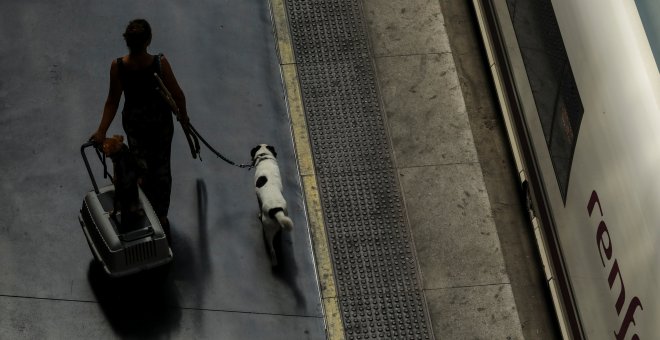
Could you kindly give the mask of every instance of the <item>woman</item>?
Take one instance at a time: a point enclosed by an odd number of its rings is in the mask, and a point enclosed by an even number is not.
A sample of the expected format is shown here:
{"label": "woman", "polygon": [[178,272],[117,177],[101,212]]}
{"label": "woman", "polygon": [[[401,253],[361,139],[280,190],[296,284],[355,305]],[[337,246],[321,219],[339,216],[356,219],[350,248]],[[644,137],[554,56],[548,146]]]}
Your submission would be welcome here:
{"label": "woman", "polygon": [[184,125],[189,124],[184,94],[177,82],[167,58],[161,55],[152,55],[146,52],[152,38],[150,24],[144,18],[130,21],[123,36],[130,51],[127,55],[112,61],[110,72],[110,86],[99,127],[90,139],[101,144],[105,138],[106,133],[116,114],[122,93],[126,96],[122,114],[122,126],[127,136],[129,148],[137,160],[140,168],[141,187],[154,209],[169,239],[169,222],[167,218],[170,200],[171,182],[170,152],[173,133],[172,110],[156,90],[157,80],[153,73],[159,74],[179,109],[179,118]]}

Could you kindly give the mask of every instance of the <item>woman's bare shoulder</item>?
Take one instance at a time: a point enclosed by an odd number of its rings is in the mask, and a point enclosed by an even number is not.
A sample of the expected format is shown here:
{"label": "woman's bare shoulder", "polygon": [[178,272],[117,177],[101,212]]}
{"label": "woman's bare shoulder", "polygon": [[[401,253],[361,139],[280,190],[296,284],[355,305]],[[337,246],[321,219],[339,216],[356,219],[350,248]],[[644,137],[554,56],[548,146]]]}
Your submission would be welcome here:
{"label": "woman's bare shoulder", "polygon": [[159,54],[160,59],[163,64],[167,64],[168,66],[170,65],[168,60],[166,56],[162,53]]}

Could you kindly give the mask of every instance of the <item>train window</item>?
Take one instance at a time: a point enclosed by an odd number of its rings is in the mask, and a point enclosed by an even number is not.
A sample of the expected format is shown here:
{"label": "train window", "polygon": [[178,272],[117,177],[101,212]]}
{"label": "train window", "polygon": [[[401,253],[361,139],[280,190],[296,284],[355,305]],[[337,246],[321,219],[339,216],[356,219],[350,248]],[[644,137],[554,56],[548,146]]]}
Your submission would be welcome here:
{"label": "train window", "polygon": [[584,111],[582,103],[550,0],[507,0],[507,3],[532,91],[561,194],[565,202],[575,143]]}
{"label": "train window", "polygon": [[660,1],[656,0],[635,0],[636,5],[641,19],[649,42],[655,59],[657,68],[660,70],[660,19]]}

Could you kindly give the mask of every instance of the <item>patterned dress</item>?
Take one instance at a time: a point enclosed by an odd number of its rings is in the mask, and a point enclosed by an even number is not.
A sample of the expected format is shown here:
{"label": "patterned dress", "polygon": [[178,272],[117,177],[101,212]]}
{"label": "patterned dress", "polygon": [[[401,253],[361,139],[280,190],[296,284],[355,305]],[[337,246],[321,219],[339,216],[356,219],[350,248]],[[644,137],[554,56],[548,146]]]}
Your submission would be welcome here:
{"label": "patterned dress", "polygon": [[171,155],[171,145],[173,134],[173,121],[171,109],[156,90],[157,82],[153,73],[161,74],[160,61],[161,55],[157,55],[150,66],[142,69],[132,70],[124,65],[121,58],[117,59],[120,80],[123,88],[125,99],[122,115],[122,125],[127,137],[129,148],[137,160],[143,181],[141,187],[159,217],[167,216],[169,206],[172,180],[170,163]]}

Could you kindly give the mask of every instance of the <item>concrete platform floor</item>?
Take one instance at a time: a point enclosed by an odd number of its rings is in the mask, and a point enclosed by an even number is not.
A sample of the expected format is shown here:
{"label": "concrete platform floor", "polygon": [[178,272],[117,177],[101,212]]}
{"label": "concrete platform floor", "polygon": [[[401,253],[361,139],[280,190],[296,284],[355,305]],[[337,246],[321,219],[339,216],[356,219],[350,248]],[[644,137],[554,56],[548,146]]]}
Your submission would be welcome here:
{"label": "concrete platform floor", "polygon": [[[0,216],[0,338],[150,338],[287,339],[324,338],[324,323],[309,237],[302,222],[287,242],[288,271],[281,273],[271,271],[261,242],[250,175],[228,166],[206,152],[203,164],[191,159],[181,134],[175,136],[173,164],[175,176],[172,210],[176,261],[167,282],[151,290],[151,280],[107,281],[94,267],[76,217],[84,192],[91,188],[77,149],[96,127],[107,88],[107,69],[111,60],[125,52],[120,34],[128,20],[143,15],[152,21],[155,33],[152,51],[167,54],[187,95],[193,124],[237,161],[247,160],[250,145],[266,141],[278,144],[283,173],[292,174],[285,185],[294,221],[306,221],[304,206],[284,105],[267,4],[239,1],[163,5],[154,1],[114,4],[52,4],[44,0],[25,3],[1,3],[0,68],[5,76],[0,81],[1,174],[4,196]],[[531,231],[520,202],[511,159],[479,43],[469,2],[361,0],[369,30],[374,61],[404,198],[416,248],[435,336],[439,339],[494,338],[559,339]],[[197,179],[201,179],[208,196],[198,200]],[[135,304],[138,294],[147,292],[149,304]],[[122,133],[117,120],[111,133]]]}
{"label": "concrete platform floor", "polygon": [[[0,184],[3,194],[0,204],[0,339],[103,339],[128,338],[231,339],[325,339],[324,321],[298,173],[275,48],[268,2],[232,0],[177,3],[155,1],[67,2],[35,1],[26,2],[0,1],[0,119]],[[291,216],[297,227],[283,238],[283,270],[273,272],[263,243],[253,182],[254,173],[228,165],[204,149],[202,162],[193,159],[177,125],[172,150],[173,186],[169,219],[172,223],[174,261],[166,278],[137,277],[111,281],[95,265],[77,218],[83,197],[92,187],[78,149],[98,126],[109,82],[110,61],[127,53],[122,34],[130,19],[146,17],[153,27],[152,53],[163,52],[167,56],[187,97],[189,117],[202,135],[228,157],[240,163],[249,161],[251,148],[261,142],[277,146]],[[106,183],[95,155],[90,155],[98,181]],[[108,135],[123,134],[119,113]]]}
{"label": "concrete platform floor", "polygon": [[411,226],[415,241],[435,336],[440,339],[556,339],[560,337],[532,230],[523,206],[513,161],[480,41],[475,17],[469,1],[432,0],[394,1],[363,0],[380,88]]}

